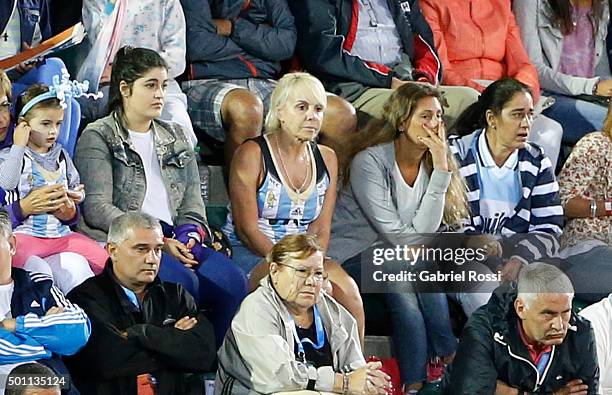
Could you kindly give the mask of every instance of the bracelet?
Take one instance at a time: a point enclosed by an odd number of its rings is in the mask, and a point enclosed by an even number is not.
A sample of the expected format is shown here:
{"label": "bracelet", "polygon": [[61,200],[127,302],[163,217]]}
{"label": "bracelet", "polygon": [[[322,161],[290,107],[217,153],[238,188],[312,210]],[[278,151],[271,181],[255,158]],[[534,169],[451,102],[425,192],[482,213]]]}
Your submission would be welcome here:
{"label": "bracelet", "polygon": [[607,216],[612,216],[612,201],[606,201],[604,204],[606,215]]}
{"label": "bracelet", "polygon": [[342,393],[343,395],[347,395],[349,391],[349,377],[348,373],[344,372],[343,373],[343,378]]}
{"label": "bracelet", "polygon": [[597,202],[595,199],[591,199],[590,204],[590,216],[592,217],[596,217],[597,207]]}

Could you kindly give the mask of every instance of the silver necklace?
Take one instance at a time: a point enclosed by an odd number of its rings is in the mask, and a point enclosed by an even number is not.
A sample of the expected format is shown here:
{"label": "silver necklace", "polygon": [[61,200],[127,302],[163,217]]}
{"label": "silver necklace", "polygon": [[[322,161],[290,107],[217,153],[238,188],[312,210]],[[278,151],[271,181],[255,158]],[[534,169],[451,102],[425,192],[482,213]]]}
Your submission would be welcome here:
{"label": "silver necklace", "polygon": [[299,189],[294,186],[289,174],[285,166],[284,162],[280,148],[279,142],[279,138],[277,135],[276,142],[276,146],[281,166],[285,174],[290,187],[298,196],[298,203],[300,200],[299,195],[304,192],[306,184],[310,177],[311,164],[310,157],[310,153],[307,147],[306,149],[306,154],[308,159],[308,163],[306,171],[306,176],[302,184]]}

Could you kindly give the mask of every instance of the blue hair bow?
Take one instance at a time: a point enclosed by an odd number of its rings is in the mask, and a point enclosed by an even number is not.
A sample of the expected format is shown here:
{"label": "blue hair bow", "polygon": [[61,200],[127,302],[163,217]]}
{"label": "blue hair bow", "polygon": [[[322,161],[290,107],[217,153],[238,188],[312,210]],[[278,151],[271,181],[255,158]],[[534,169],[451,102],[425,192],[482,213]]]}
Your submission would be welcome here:
{"label": "blue hair bow", "polygon": [[58,99],[61,107],[65,109],[67,107],[66,100],[71,98],[86,97],[97,99],[103,97],[103,92],[88,93],[89,87],[89,81],[86,80],[82,82],[70,80],[70,76],[67,70],[64,67],[61,71],[61,80],[59,75],[53,76],[52,83],[48,88],[48,91],[37,96],[24,105],[19,114],[19,117],[24,116],[32,107],[41,102],[50,99]]}

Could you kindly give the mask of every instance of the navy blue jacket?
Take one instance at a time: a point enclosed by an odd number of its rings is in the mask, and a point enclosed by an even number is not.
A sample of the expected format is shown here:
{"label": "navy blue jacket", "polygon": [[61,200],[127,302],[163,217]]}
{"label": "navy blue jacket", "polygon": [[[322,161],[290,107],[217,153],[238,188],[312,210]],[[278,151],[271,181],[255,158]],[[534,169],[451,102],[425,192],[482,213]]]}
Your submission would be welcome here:
{"label": "navy blue jacket", "polygon": [[520,320],[515,311],[514,305],[517,295],[511,284],[497,288],[486,305],[482,306],[473,313],[462,333],[455,358],[445,373],[442,386],[444,394],[453,395],[495,394],[496,382],[500,380],[510,386],[526,393],[537,395],[549,395],[565,386],[570,380],[579,379],[588,386],[587,394],[592,395],[597,394],[599,378],[595,340],[590,322],[572,312],[566,337],[560,345],[552,346],[552,352],[542,375],[537,369],[526,347],[521,339],[518,327]]}
{"label": "navy blue jacket", "polygon": [[[325,82],[327,90],[345,97],[350,101],[355,99],[368,88],[390,88],[393,73],[389,67],[362,59],[351,54],[357,31],[359,9],[358,0],[291,0],[290,5],[296,20],[298,39],[296,49],[301,65]],[[403,51],[408,57],[413,68],[412,80],[425,80],[435,85],[441,80],[441,63],[435,51],[433,33],[421,12],[417,0],[387,0],[392,15],[402,43]],[[409,78],[399,78],[405,80]]]}
{"label": "navy blue jacket", "polygon": [[[11,302],[11,315],[16,321],[16,328],[14,333],[0,328],[0,338],[2,342],[4,352],[0,354],[0,364],[22,363],[42,360],[57,371],[61,372],[65,370],[58,356],[63,355],[71,355],[75,353],[86,344],[91,332],[90,322],[83,310],[77,306],[71,304],[53,284],[51,277],[46,274],[30,272],[13,267],[11,275],[14,283],[14,287]],[[55,306],[64,308],[63,312],[47,316],[45,315],[50,308]]]}
{"label": "navy blue jacket", "polygon": [[50,38],[52,36],[50,14],[50,0],[4,0],[0,2],[0,32],[4,31],[12,12],[15,1],[17,1],[17,7],[20,15],[21,41],[31,45],[36,24],[39,24],[43,40]]}
{"label": "navy blue jacket", "polygon": [[[290,58],[294,51],[296,40],[296,31],[293,17],[285,0],[181,0],[187,22],[187,59],[189,63],[189,79],[198,79],[276,78],[280,70],[280,61]],[[229,38],[217,34],[215,25],[210,21],[214,18],[234,20],[234,30]]]}

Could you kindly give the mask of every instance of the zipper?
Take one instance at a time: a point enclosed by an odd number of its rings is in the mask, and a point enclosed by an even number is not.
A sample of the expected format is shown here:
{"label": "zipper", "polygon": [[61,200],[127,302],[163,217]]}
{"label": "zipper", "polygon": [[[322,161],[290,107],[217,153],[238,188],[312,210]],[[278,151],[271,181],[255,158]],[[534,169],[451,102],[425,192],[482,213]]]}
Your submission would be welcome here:
{"label": "zipper", "polygon": [[545,370],[542,376],[540,378],[540,374],[536,366],[530,361],[520,356],[513,353],[509,345],[503,342],[496,332],[493,339],[501,344],[506,345],[509,355],[514,358],[525,362],[535,370],[536,374],[536,382],[533,391],[536,392],[544,381],[547,375],[549,369],[552,364],[555,352],[556,347],[553,345],[550,358],[548,362]]}
{"label": "zipper", "polygon": [[441,67],[441,63],[436,53],[433,49],[421,35],[417,35],[417,36],[427,47],[436,60],[437,64],[437,68],[436,73],[433,77],[436,84],[440,83],[442,82],[438,80],[438,77],[440,73]]}

